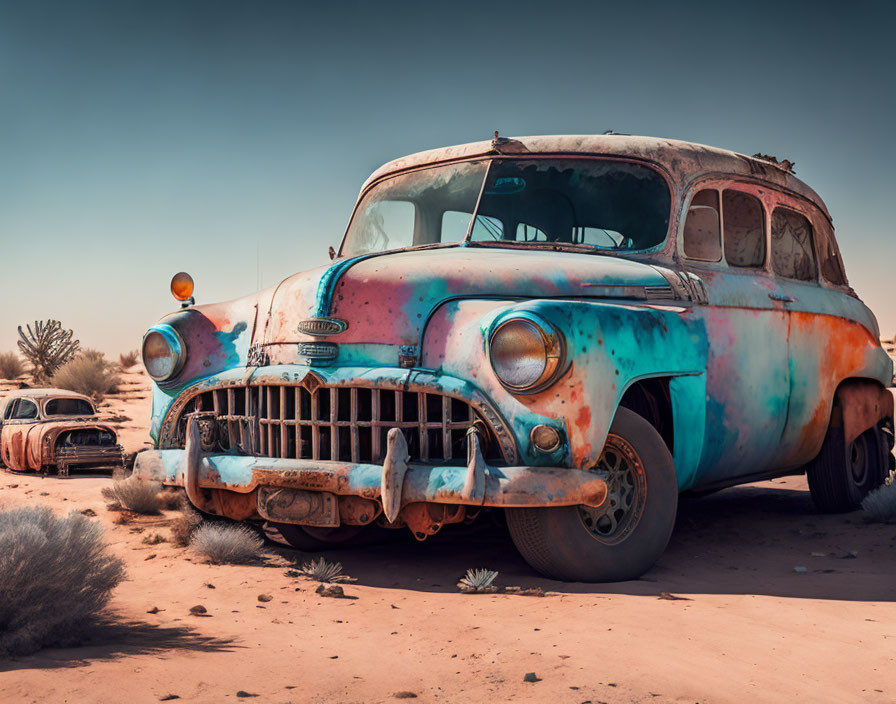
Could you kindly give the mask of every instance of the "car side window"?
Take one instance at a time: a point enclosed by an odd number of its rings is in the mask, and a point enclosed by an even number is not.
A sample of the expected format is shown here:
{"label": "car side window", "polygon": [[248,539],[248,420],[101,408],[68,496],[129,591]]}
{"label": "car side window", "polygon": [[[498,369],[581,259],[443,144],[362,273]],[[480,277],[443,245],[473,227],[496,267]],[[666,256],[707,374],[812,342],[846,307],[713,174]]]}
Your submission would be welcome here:
{"label": "car side window", "polygon": [[725,259],[729,265],[737,267],[760,267],[764,265],[766,251],[765,216],[761,201],[754,196],[741,191],[727,189],[723,192],[722,203]]}
{"label": "car side window", "polygon": [[3,419],[7,420],[11,419],[15,410],[16,404],[17,406],[17,402],[14,398],[13,400],[9,401],[5,409]]}
{"label": "car side window", "polygon": [[38,412],[37,405],[33,402],[27,399],[19,399],[16,409],[12,418],[15,419],[32,419],[37,418]]}
{"label": "car side window", "polygon": [[721,241],[719,195],[718,191],[711,189],[704,189],[695,194],[687,211],[683,236],[683,250],[686,257],[697,260],[716,262],[721,260]]}
{"label": "car side window", "polygon": [[812,241],[812,227],[806,217],[794,211],[779,207],[774,210],[772,218],[772,261],[774,273],[784,277],[807,281],[816,279],[817,275],[816,261]]}
{"label": "car side window", "polygon": [[835,239],[832,225],[826,218],[820,217],[816,219],[815,236],[819,259],[819,269],[824,279],[833,285],[844,286],[848,285],[840,253]]}

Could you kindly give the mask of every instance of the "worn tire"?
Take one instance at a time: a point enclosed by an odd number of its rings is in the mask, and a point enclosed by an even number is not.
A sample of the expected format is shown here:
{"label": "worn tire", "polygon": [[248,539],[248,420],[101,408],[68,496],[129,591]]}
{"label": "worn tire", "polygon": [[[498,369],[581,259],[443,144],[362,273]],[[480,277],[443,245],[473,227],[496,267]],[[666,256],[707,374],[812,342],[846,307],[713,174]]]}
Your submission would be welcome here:
{"label": "worn tire", "polygon": [[858,509],[864,496],[884,482],[890,467],[890,454],[887,440],[879,425],[868,429],[847,446],[844,438],[842,425],[833,425],[829,428],[819,455],[807,467],[807,476],[811,497],[817,509],[824,513],[841,513]]}
{"label": "worn tire", "polygon": [[[621,470],[614,475],[633,478],[623,484],[622,495],[611,490],[610,501],[616,500],[614,511],[594,511],[575,506],[558,508],[514,508],[506,510],[507,522],[514,544],[527,562],[545,576],[560,580],[597,582],[635,579],[652,567],[667,545],[673,529],[677,512],[678,488],[672,456],[660,435],[644,418],[620,406],[611,427],[600,465],[605,470],[618,456],[633,458],[630,465],[639,465],[630,475]],[[627,501],[633,502],[627,512],[619,513]]]}

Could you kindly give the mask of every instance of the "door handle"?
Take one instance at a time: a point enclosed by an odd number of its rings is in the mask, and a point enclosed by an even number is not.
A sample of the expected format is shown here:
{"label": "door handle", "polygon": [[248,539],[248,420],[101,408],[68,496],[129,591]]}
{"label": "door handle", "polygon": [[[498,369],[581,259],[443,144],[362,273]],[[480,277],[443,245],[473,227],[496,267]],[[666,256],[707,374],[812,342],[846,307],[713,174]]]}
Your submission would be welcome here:
{"label": "door handle", "polygon": [[793,297],[778,293],[769,293],[768,295],[771,300],[778,301],[786,303],[791,303],[796,301]]}

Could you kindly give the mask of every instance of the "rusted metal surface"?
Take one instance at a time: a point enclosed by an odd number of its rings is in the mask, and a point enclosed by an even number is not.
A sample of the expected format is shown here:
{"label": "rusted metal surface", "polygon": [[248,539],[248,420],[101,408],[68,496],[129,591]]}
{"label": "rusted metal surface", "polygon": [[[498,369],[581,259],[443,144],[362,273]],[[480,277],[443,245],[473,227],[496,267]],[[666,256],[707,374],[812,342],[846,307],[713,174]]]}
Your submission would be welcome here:
{"label": "rusted metal surface", "polygon": [[842,384],[837,390],[838,401],[835,420],[842,423],[844,443],[847,447],[862,433],[889,418],[893,419],[894,403],[893,395],[872,381],[855,380]]}
{"label": "rusted metal surface", "polygon": [[[163,319],[189,350],[179,374],[155,387],[152,428],[157,448],[138,457],[140,475],[186,486],[199,501],[211,489],[243,494],[267,487],[334,494],[342,522],[358,526],[383,510],[390,523],[405,521],[423,535],[445,521],[412,506],[600,506],[607,489],[594,472],[618,407],[648,379],[662,385],[667,440],[680,490],[708,488],[798,470],[818,453],[830,423],[837,389],[851,433],[894,414],[880,392],[892,380],[893,364],[881,348],[876,320],[842,277],[822,273],[821,256],[835,269],[840,265],[828,212],[821,198],[782,164],[708,147],[669,140],[611,135],[523,138],[501,142],[499,154],[489,141],[427,152],[388,163],[368,180],[362,193],[419,168],[478,159],[485,170],[498,160],[526,159],[530,165],[557,159],[636,164],[659,173],[671,196],[665,240],[637,252],[552,241],[472,241],[472,221],[466,239],[341,256],[325,266],[299,273],[257,294],[226,303],[188,307]],[[718,262],[688,258],[682,240],[691,200],[699,190],[735,191],[759,204],[763,258],[749,266],[729,264],[720,242]],[[544,375],[544,386],[520,394],[496,376],[490,341],[505,321],[517,319],[542,321],[562,339],[562,361]],[[804,281],[777,274],[772,259],[774,213],[780,208],[805,220],[813,233],[799,256],[817,259],[816,273]],[[555,449],[542,453],[530,442],[535,426],[545,426],[561,439]],[[384,412],[386,402],[402,409],[402,414]]]}
{"label": "rusted metal surface", "polygon": [[[68,476],[71,467],[89,467],[99,469],[110,469],[124,465],[123,449],[116,443],[117,435],[112,427],[97,421],[95,408],[88,397],[68,391],[55,389],[29,389],[8,394],[0,405],[0,458],[8,468],[17,471],[43,471],[55,466],[60,476]],[[56,400],[81,402],[89,413],[74,415],[47,414],[47,403]],[[100,442],[102,436],[107,442]]]}

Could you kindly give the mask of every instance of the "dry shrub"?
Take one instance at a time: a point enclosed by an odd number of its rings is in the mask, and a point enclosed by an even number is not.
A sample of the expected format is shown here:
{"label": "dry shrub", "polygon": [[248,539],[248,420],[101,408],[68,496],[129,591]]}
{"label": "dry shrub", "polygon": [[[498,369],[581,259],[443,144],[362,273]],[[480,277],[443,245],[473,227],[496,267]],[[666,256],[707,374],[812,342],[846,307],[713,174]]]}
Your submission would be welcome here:
{"label": "dry shrub", "polygon": [[169,489],[164,489],[158,493],[158,496],[162,510],[177,510],[182,508],[185,503],[185,496],[183,492],[179,490]]}
{"label": "dry shrub", "polygon": [[136,349],[119,355],[119,366],[121,370],[126,370],[136,365],[139,358],[139,353]]}
{"label": "dry shrub", "polygon": [[31,507],[0,512],[0,656],[23,655],[51,646],[74,646],[81,641],[108,601],[112,590],[124,577],[123,563],[107,552],[100,525],[75,512],[64,518],[56,517],[47,507]]}
{"label": "dry shrub", "polygon": [[102,489],[102,495],[113,504],[140,514],[150,515],[157,514],[162,506],[162,502],[158,496],[163,486],[157,482],[149,482],[140,480],[135,477],[131,477],[123,480],[113,481],[112,485]]}
{"label": "dry shrub", "polygon": [[885,483],[878,488],[870,492],[863,500],[861,505],[866,514],[873,520],[881,522],[896,522],[896,473],[891,471]]}
{"label": "dry shrub", "polygon": [[195,530],[191,540],[192,549],[216,564],[245,564],[255,561],[260,557],[263,541],[255,532],[245,526],[214,523],[205,523]]}
{"label": "dry shrub", "polygon": [[106,395],[117,391],[120,380],[111,364],[106,361],[102,353],[94,350],[83,350],[76,358],[62,365],[52,376],[51,382],[55,387],[69,390],[86,395],[98,401]]}
{"label": "dry shrub", "polygon": [[4,353],[0,353],[0,379],[4,379],[11,380],[16,379],[25,372],[25,366],[19,355],[14,352],[8,352]]}
{"label": "dry shrub", "polygon": [[190,543],[193,534],[202,521],[201,515],[190,506],[184,503],[181,508],[181,513],[175,518],[170,527],[172,536],[172,542],[179,547],[187,547]]}

